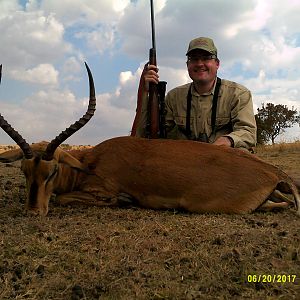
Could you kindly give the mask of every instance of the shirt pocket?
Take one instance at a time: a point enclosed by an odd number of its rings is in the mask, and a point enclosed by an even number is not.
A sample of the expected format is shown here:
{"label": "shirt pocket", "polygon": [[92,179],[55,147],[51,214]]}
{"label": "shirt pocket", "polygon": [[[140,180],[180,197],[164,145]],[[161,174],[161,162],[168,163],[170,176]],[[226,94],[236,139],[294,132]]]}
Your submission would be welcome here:
{"label": "shirt pocket", "polygon": [[[186,123],[187,119],[186,116],[175,116],[174,119],[175,123],[179,128],[186,129]],[[191,130],[193,129],[194,119],[193,117],[190,117],[190,126]]]}
{"label": "shirt pocket", "polygon": [[215,125],[217,130],[222,130],[220,129],[232,127],[231,121],[230,117],[218,117],[217,116]]}
{"label": "shirt pocket", "polygon": [[[226,127],[230,125],[231,127],[231,122],[230,124],[231,118],[229,117],[217,117],[215,121],[215,123],[216,129],[220,129],[224,127]],[[207,122],[209,126],[212,126],[211,118],[208,118]]]}

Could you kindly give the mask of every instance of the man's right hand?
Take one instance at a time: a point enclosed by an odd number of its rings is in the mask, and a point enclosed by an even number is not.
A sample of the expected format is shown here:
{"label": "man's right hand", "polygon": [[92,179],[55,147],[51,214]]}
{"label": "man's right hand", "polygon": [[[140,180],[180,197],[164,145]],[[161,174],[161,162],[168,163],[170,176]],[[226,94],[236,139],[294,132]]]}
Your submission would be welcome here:
{"label": "man's right hand", "polygon": [[145,86],[148,92],[149,88],[149,84],[150,82],[153,83],[158,84],[159,80],[158,70],[157,66],[153,65],[147,65],[146,67],[146,71],[144,77],[145,82]]}

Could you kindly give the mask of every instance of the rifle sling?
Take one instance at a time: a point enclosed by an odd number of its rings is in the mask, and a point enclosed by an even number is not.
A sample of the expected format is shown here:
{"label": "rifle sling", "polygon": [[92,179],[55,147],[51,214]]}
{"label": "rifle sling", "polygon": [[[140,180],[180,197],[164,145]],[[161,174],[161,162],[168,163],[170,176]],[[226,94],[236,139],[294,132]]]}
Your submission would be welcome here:
{"label": "rifle sling", "polygon": [[[221,80],[218,76],[214,92],[213,99],[212,107],[211,120],[212,133],[216,132],[215,131],[216,118],[217,106],[218,99],[220,87],[221,85]],[[191,128],[190,123],[191,113],[191,109],[192,95],[191,90],[192,84],[191,84],[188,91],[187,98],[187,104],[186,123],[186,129],[185,131],[188,138],[190,139],[191,135]]]}

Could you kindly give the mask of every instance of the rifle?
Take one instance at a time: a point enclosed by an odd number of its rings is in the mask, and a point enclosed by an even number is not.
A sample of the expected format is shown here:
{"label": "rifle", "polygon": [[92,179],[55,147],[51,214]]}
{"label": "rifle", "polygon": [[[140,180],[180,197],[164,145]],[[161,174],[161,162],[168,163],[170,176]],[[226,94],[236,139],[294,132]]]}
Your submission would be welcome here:
{"label": "rifle", "polygon": [[[168,84],[164,81],[160,81],[158,84],[152,83],[149,84],[149,94],[148,113],[148,117],[146,131],[146,136],[149,138],[164,138],[166,137],[164,125],[165,120],[164,116],[165,114],[164,97],[165,99],[166,84]],[[154,18],[154,9],[153,0],[150,0],[151,14],[152,43],[152,47],[149,51],[149,64],[157,66],[156,53],[155,25]]]}
{"label": "rifle", "polygon": [[[166,87],[167,82],[161,80],[158,84],[150,83],[149,86],[148,97],[149,95],[148,107],[148,111],[146,127],[146,138],[166,138],[165,127],[165,105],[164,103]],[[144,75],[147,70],[146,68],[148,64],[146,64],[142,73],[140,80],[138,89],[137,102],[137,106],[135,118],[132,127],[131,132],[131,136],[136,136],[138,124],[141,117],[142,111],[142,99],[145,88]],[[156,57],[156,49],[155,34],[154,15],[153,2],[154,1],[150,0],[151,8],[151,17],[152,39],[152,47],[149,52],[149,64],[157,66]]]}

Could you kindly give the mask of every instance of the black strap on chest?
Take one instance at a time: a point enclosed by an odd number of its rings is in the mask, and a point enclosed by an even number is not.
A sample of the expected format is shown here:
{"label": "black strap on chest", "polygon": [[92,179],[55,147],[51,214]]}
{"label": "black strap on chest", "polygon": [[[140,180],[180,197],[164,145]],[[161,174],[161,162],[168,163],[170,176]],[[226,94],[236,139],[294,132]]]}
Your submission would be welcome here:
{"label": "black strap on chest", "polygon": [[[215,130],[216,119],[217,105],[219,92],[221,84],[221,80],[218,76],[214,92],[213,99],[212,107],[211,120],[212,131],[214,134]],[[187,103],[186,122],[186,129],[185,131],[188,138],[190,138],[191,134],[190,120],[191,116],[191,109],[192,95],[191,90],[192,84],[191,84],[188,91],[187,99]]]}

